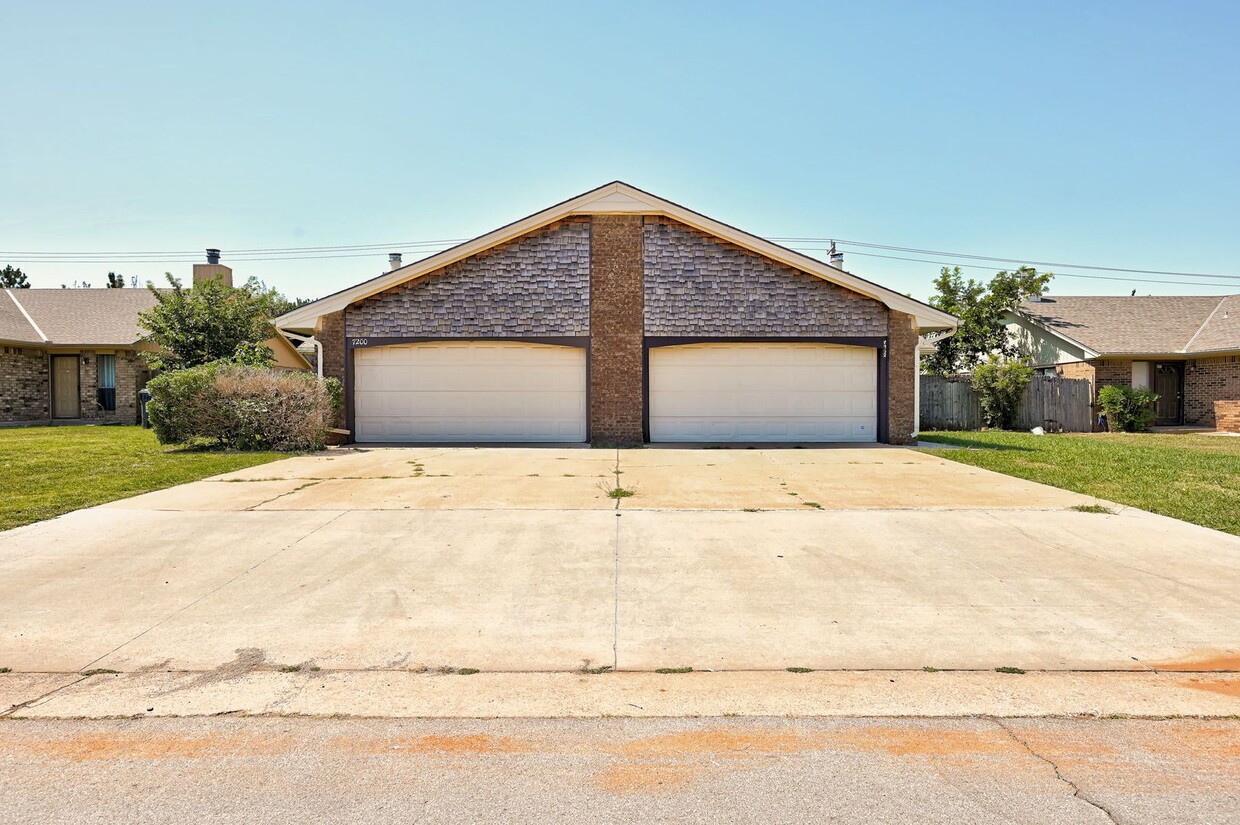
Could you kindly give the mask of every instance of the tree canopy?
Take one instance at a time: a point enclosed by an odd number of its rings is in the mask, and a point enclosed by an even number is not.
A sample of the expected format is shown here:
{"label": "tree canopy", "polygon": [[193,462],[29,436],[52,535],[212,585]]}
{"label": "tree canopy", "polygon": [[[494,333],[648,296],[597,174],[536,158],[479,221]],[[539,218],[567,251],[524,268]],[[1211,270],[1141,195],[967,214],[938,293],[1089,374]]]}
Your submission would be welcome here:
{"label": "tree canopy", "polygon": [[111,271],[107,273],[107,288],[112,289],[119,288],[123,288],[126,286],[124,276]]}
{"label": "tree canopy", "polygon": [[22,270],[11,265],[6,265],[0,272],[0,288],[30,288],[30,284],[26,275]]}
{"label": "tree canopy", "polygon": [[260,345],[275,334],[269,320],[279,313],[286,299],[253,278],[241,287],[231,287],[216,279],[205,280],[187,290],[177,278],[168,273],[167,278],[170,288],[158,289],[148,284],[157,301],[153,308],[140,314],[140,324],[149,331],[146,340],[157,345],[158,350],[144,356],[157,369],[182,369],[222,359],[232,359],[240,352],[248,359],[253,359],[253,345]]}
{"label": "tree canopy", "polygon": [[959,324],[955,335],[938,340],[936,352],[923,360],[923,368],[929,373],[942,375],[970,370],[979,364],[986,362],[991,355],[1012,358],[1020,355],[1006,328],[1006,315],[1024,301],[1041,295],[1046,291],[1053,273],[1039,273],[1032,267],[997,272],[988,283],[964,278],[959,267],[943,267],[934,283],[935,293],[930,300],[932,306],[957,316]]}

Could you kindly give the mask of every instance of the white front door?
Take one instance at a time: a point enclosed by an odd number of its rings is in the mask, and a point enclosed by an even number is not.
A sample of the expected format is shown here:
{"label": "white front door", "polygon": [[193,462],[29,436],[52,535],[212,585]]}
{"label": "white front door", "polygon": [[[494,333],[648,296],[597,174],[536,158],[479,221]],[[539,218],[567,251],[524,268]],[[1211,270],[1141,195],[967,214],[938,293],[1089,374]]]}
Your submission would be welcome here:
{"label": "white front door", "polygon": [[651,441],[690,442],[739,441],[874,442],[877,437],[877,352],[874,348],[810,343],[708,343],[652,348],[649,353],[649,424]]}
{"label": "white front door", "polygon": [[584,348],[528,343],[472,340],[434,342],[354,349],[354,411],[355,439],[360,442],[583,442],[586,438],[586,352]]}

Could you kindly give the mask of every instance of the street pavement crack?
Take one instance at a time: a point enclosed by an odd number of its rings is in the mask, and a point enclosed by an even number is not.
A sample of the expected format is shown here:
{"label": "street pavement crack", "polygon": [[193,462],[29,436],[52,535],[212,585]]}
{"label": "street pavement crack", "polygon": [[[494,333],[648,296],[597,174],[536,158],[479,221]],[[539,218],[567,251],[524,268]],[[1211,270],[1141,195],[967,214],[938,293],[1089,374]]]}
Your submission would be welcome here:
{"label": "street pavement crack", "polygon": [[1076,783],[1064,775],[1058,765],[1052,760],[1036,751],[1023,739],[1014,732],[1010,727],[997,717],[992,717],[992,721],[999,727],[1014,741],[1032,756],[1050,767],[1053,771],[1056,779],[1068,786],[1072,791],[1074,797],[1082,801],[1101,812],[1115,825],[1121,825],[1120,821],[1112,811],[1086,794]]}

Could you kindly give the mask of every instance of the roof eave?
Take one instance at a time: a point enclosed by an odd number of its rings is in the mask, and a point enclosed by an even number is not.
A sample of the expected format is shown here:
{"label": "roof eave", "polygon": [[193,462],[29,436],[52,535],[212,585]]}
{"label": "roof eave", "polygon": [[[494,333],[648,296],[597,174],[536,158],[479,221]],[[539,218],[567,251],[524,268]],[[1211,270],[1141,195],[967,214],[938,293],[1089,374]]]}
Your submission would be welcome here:
{"label": "roof eave", "polygon": [[954,316],[823,262],[718,221],[619,181],[614,181],[436,254],[337,292],[278,317],[273,322],[276,327],[293,331],[313,330],[318,318],[343,309],[350,304],[397,285],[417,278],[572,215],[601,214],[648,214],[669,217],[744,248],[880,301],[890,308],[914,316],[921,330],[952,329],[959,323]]}

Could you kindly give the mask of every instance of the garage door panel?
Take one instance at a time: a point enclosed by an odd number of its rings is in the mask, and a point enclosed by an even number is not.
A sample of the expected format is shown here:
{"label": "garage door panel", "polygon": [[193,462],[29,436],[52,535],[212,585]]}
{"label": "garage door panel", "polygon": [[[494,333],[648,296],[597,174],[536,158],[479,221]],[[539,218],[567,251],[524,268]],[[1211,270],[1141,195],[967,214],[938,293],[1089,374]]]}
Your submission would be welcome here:
{"label": "garage door panel", "polygon": [[360,441],[542,441],[581,442],[586,436],[586,355],[581,348],[514,342],[451,341],[370,348],[354,352],[356,438]]}
{"label": "garage door panel", "polygon": [[873,348],[803,343],[719,343],[656,348],[650,352],[650,428],[653,441],[876,441],[877,405],[877,353]]}

